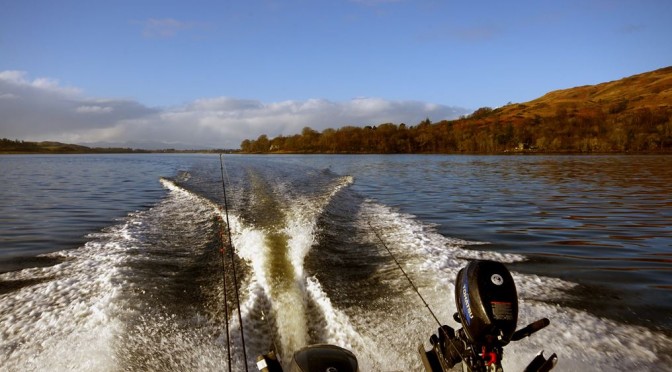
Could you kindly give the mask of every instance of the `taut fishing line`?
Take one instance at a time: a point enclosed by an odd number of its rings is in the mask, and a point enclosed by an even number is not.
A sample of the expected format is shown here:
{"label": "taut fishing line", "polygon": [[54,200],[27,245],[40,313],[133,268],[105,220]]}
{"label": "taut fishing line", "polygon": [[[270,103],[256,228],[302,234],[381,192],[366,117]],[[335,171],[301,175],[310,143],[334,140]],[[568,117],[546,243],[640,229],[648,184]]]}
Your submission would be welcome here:
{"label": "taut fishing line", "polygon": [[[399,262],[393,254],[379,233],[376,228],[374,228],[368,219],[367,223],[381,244],[392,258],[411,286],[415,292],[419,297],[432,316],[439,326],[439,332],[443,332],[447,339],[449,336],[444,329],[443,326],[434,313],[428,304],[420,293],[418,289],[402,267]],[[462,353],[451,343],[447,343],[452,346],[453,350],[455,350],[462,358]]]}
{"label": "taut fishing line", "polygon": [[[240,298],[237,280],[236,267],[234,256],[234,249],[231,232],[228,209],[228,202],[225,183],[224,172],[224,166],[222,154],[220,154],[220,166],[223,196],[229,245],[229,255],[232,267],[232,273],[233,277],[236,300],[239,322],[242,347],[244,364],[246,372],[248,371],[247,362],[247,358],[245,344],[243,324],[240,306]],[[227,325],[227,343],[229,342],[228,327],[228,319],[226,319]],[[231,371],[231,358],[229,354],[229,371]],[[226,288],[224,288],[225,294],[226,292]],[[231,348],[227,346],[227,348]]]}
{"label": "taut fishing line", "polygon": [[377,238],[385,249],[386,249],[388,253],[392,258],[398,267],[410,284],[413,289],[422,301],[434,319],[438,324],[440,328],[442,325],[438,319],[413,282],[403,269],[399,262],[388,247],[376,229],[371,225],[370,221],[366,221],[372,230]]}

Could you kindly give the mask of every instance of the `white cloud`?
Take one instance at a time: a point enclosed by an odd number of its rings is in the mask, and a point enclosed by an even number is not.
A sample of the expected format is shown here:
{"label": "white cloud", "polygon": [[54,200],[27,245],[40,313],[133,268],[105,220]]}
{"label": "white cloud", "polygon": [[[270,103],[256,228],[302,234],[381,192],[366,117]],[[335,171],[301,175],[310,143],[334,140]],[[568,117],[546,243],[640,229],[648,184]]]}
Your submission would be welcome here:
{"label": "white cloud", "polygon": [[12,99],[0,99],[0,136],[18,138],[28,140],[63,140],[94,130],[111,127],[123,120],[151,115],[157,111],[133,101],[125,100],[96,100],[83,96],[79,89],[60,85],[57,80],[43,78],[28,80],[25,72],[15,71],[0,72],[0,93]]}
{"label": "white cloud", "polygon": [[26,78],[27,74],[25,71],[11,70],[0,72],[0,81],[10,84],[27,87],[32,87],[47,91],[54,92],[60,94],[73,95],[81,93],[79,89],[71,87],[67,87],[61,86],[58,80],[46,78],[37,78],[31,81]]}
{"label": "white cloud", "polygon": [[36,78],[32,83],[32,85],[38,88],[47,89],[54,89],[58,88],[58,81],[56,80],[45,78]]}
{"label": "white cloud", "polygon": [[247,100],[228,97],[218,97],[214,98],[210,98],[195,100],[189,107],[189,109],[199,111],[235,111],[253,109],[259,108],[261,104],[257,101],[253,100]]}
{"label": "white cloud", "polygon": [[438,104],[415,101],[396,101],[379,98],[357,98],[342,102],[336,102],[324,99],[294,100],[266,103],[257,100],[226,97],[214,97],[195,100],[182,106],[162,109],[151,108],[131,100],[95,99],[74,93],[77,89],[61,87],[56,80],[45,79],[28,81],[24,72],[6,71],[0,73],[0,98],[6,96],[12,99],[0,99],[0,137],[15,138],[26,140],[53,140],[77,143],[109,143],[121,145],[131,143],[136,147],[158,148],[163,147],[199,148],[212,147],[237,148],[243,139],[253,139],[264,133],[270,137],[300,133],[303,127],[308,126],[319,131],[329,128],[336,128],[346,125],[374,125],[387,122],[414,124],[428,117],[435,121],[456,117],[469,112],[464,109]]}
{"label": "white cloud", "polygon": [[8,71],[4,71],[0,72],[0,80],[4,80],[9,82],[20,83],[24,82],[25,80],[24,76],[27,74],[23,71],[13,70],[6,70]]}
{"label": "white cloud", "polygon": [[113,111],[113,107],[107,107],[92,105],[88,105],[90,106],[80,106],[75,109],[76,112],[81,113],[91,113],[96,114],[105,113],[109,113]]}

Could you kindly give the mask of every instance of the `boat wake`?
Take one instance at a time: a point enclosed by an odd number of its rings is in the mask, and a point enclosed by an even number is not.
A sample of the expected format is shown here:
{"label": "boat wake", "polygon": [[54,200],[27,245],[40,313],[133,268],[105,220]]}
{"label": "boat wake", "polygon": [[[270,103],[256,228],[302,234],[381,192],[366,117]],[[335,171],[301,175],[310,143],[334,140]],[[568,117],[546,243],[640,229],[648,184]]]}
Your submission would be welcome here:
{"label": "boat wake", "polygon": [[[291,183],[267,173],[248,169],[242,186],[234,187],[229,219],[239,272],[242,320],[248,359],[243,361],[238,319],[231,310],[225,320],[222,278],[221,256],[223,216],[212,181],[183,172],[176,180],[161,179],[168,193],[162,201],[147,210],[134,212],[103,231],[88,236],[88,242],[78,249],[45,255],[54,265],[0,274],[3,290],[0,294],[0,371],[40,371],[196,370],[211,371],[227,369],[225,322],[229,323],[234,370],[255,369],[256,356],[274,349],[289,363],[293,352],[311,343],[331,343],[353,351],[363,371],[422,370],[416,350],[419,342],[428,345],[428,338],[438,327],[374,234],[378,233],[404,268],[439,319],[451,325],[456,306],[453,295],[455,275],[471,259],[489,259],[514,265],[525,260],[525,256],[485,251],[482,243],[441,236],[432,226],[388,206],[363,198],[352,190],[353,178],[320,171]],[[506,348],[504,370],[522,370],[540,349],[559,354],[558,370],[669,370],[672,348],[668,336],[642,327],[621,324],[558,304],[575,285],[559,279],[519,273],[512,269],[520,302],[519,325],[547,316],[552,324],[533,337]],[[233,290],[228,288],[229,309],[234,309]]]}
{"label": "boat wake", "polygon": [[[348,346],[353,340],[347,338],[342,330],[348,327],[347,317],[333,308],[323,292],[317,279],[306,275],[304,260],[317,238],[318,220],[327,205],[338,192],[352,183],[352,177],[341,177],[325,187],[324,192],[310,197],[288,195],[281,187],[275,189],[257,176],[252,175],[252,196],[249,208],[253,217],[246,220],[233,213],[230,217],[234,244],[240,257],[246,260],[252,268],[247,284],[247,299],[242,308],[244,316],[250,323],[246,331],[254,341],[247,345],[253,355],[259,355],[273,348],[282,356],[290,356],[298,349],[308,344],[322,342],[332,343],[337,342]],[[356,336],[353,331],[348,333],[351,338]]]}
{"label": "boat wake", "polygon": [[48,267],[32,268],[0,274],[1,283],[22,283],[13,290],[0,295],[0,333],[0,371],[41,371],[46,369],[54,371],[181,370],[188,369],[217,370],[221,369],[222,351],[221,343],[210,335],[221,332],[220,325],[207,316],[215,301],[207,293],[212,272],[210,252],[218,252],[209,237],[215,229],[212,208],[187,193],[171,190],[167,197],[151,209],[132,213],[115,225],[88,236],[89,241],[78,249],[55,252],[44,256],[60,263]]}
{"label": "boat wake", "polygon": [[[672,347],[667,336],[639,326],[620,324],[610,320],[597,317],[586,312],[556,305],[576,285],[559,279],[527,274],[513,273],[519,296],[519,327],[544,317],[551,319],[551,325],[537,334],[507,347],[503,365],[505,370],[523,370],[540,350],[557,353],[560,359],[555,370],[563,371],[586,370],[598,370],[667,369],[672,361],[669,356]],[[454,281],[458,271],[471,259],[492,260],[507,263],[523,261],[524,256],[478,250],[482,242],[471,242],[447,238],[435,232],[433,228],[416,220],[413,216],[400,213],[388,207],[371,202],[366,202],[359,218],[360,224],[371,223],[382,235],[395,255],[403,262],[406,270],[439,319],[454,328],[461,327],[451,319],[457,309],[454,296]],[[418,357],[410,352],[420,339],[429,349],[428,336],[438,327],[410,287],[402,278],[391,275],[385,280],[397,282],[390,286],[404,286],[409,290],[394,300],[400,302],[396,313],[390,314],[388,309],[366,315],[366,319],[352,318],[355,324],[372,324],[374,319],[399,318],[392,329],[389,322],[375,327],[364,327],[364,336],[375,335],[395,344],[397,352],[387,356],[393,360],[403,360],[408,369],[421,369],[420,363],[412,358]],[[389,263],[387,269],[383,266],[380,270],[393,270],[394,263]],[[371,233],[365,238],[375,242],[375,237]],[[394,368],[390,364],[383,367]]]}

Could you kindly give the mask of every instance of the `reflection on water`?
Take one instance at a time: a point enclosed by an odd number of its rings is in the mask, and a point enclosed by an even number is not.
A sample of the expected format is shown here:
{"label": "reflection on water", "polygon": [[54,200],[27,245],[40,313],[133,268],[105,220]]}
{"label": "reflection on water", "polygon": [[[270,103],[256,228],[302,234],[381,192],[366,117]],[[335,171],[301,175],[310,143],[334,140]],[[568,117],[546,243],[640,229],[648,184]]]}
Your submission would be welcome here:
{"label": "reflection on water", "polygon": [[638,321],[652,322],[655,327],[672,328],[672,180],[672,156],[559,156],[541,155],[537,156],[361,156],[309,157],[277,156],[276,161],[310,163],[317,167],[328,167],[339,173],[354,175],[357,181],[354,187],[363,194],[434,224],[442,235],[489,243],[473,248],[525,254],[529,258],[526,263],[513,265],[517,270],[555,276],[583,284],[584,294],[600,291],[613,298],[612,306],[597,306],[597,311],[626,320],[633,317],[631,312],[621,312],[621,308],[629,308],[639,315]]}

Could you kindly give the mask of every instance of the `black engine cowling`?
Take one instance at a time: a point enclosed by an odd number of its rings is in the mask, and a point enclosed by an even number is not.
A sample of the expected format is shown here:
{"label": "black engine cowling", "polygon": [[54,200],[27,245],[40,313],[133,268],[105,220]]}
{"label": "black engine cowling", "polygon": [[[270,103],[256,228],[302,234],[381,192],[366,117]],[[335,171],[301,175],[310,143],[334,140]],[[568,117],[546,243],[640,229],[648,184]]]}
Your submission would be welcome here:
{"label": "black engine cowling", "polygon": [[455,286],[455,295],[458,312],[466,337],[473,343],[480,345],[496,345],[503,346],[509,343],[517,325],[518,311],[518,303],[516,287],[511,274],[505,266],[498,262],[483,260],[471,261],[466,267],[460,270],[457,276]]}

